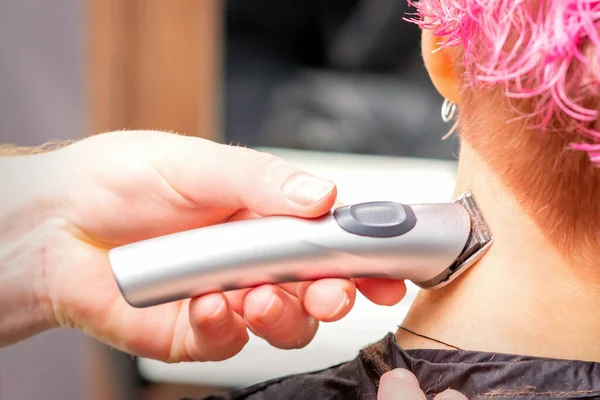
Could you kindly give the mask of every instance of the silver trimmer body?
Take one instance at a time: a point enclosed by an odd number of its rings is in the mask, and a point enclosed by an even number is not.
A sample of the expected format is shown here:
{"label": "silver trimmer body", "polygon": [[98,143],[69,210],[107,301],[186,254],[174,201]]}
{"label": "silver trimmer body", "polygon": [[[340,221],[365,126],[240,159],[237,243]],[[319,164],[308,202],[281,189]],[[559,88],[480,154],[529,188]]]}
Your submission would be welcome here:
{"label": "silver trimmer body", "polygon": [[108,254],[115,278],[126,301],[134,307],[146,307],[210,293],[253,287],[260,285],[313,280],[323,278],[345,278],[374,277],[409,280],[424,289],[434,289],[448,284],[481,257],[493,243],[493,237],[471,193],[467,192],[453,203],[409,205],[392,202],[369,202],[340,207],[322,217],[315,219],[275,216],[228,223],[192,230],[155,238],[112,249]]}

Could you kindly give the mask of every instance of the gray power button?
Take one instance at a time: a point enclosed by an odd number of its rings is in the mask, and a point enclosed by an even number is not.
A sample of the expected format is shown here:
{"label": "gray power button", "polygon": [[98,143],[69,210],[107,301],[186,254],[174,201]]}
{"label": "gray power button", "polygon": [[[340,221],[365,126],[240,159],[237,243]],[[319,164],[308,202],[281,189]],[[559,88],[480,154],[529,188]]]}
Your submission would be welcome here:
{"label": "gray power button", "polygon": [[336,221],[340,227],[348,232],[361,236],[376,237],[382,238],[400,236],[410,231],[416,224],[416,217],[411,207],[406,205],[392,202],[369,202],[342,207],[335,210],[333,214]]}

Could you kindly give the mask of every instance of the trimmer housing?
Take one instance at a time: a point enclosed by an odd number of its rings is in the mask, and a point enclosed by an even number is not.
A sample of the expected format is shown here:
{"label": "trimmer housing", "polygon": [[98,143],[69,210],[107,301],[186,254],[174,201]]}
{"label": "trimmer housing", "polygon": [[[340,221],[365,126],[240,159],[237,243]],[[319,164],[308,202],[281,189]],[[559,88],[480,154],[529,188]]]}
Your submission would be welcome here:
{"label": "trimmer housing", "polygon": [[425,289],[435,289],[448,284],[485,254],[493,242],[493,236],[471,192],[467,192],[453,203],[409,205],[386,201],[362,203],[340,207],[317,219],[306,219],[284,216],[275,216],[223,224],[177,233],[119,247],[109,251],[110,264],[116,280],[125,299],[134,307],[146,307],[215,292],[254,287],[259,285],[312,280],[323,278],[343,278],[374,277],[408,280]]}

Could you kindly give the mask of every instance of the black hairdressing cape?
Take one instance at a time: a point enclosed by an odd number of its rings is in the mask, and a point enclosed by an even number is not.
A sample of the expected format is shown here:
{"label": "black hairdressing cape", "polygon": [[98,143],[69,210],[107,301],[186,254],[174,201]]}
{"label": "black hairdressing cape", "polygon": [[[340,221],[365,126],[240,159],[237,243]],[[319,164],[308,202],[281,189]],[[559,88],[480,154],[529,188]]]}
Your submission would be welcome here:
{"label": "black hairdressing cape", "polygon": [[457,350],[403,350],[396,343],[393,334],[388,334],[384,339],[362,350],[355,360],[317,372],[290,376],[272,380],[243,389],[223,394],[210,396],[202,400],[376,400],[379,378],[390,369],[405,368],[413,372],[430,400],[436,394],[450,388],[460,391],[470,399],[520,399],[600,399],[600,363],[561,360]]}

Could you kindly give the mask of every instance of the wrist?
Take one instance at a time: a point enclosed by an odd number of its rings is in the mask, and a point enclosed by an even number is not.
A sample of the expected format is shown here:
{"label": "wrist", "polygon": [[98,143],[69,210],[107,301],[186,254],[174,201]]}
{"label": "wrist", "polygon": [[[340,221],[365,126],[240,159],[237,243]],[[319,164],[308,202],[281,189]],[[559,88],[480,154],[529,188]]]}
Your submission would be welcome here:
{"label": "wrist", "polygon": [[61,197],[52,173],[46,154],[18,157],[0,157],[0,183],[3,187],[2,206],[0,210],[0,301],[3,305],[0,309],[0,346],[7,345],[55,326],[56,322],[50,298],[46,276],[49,261],[55,253],[60,232]]}

